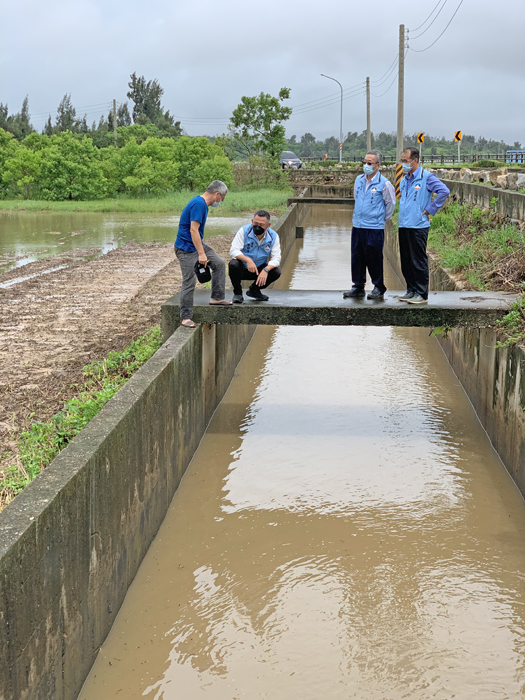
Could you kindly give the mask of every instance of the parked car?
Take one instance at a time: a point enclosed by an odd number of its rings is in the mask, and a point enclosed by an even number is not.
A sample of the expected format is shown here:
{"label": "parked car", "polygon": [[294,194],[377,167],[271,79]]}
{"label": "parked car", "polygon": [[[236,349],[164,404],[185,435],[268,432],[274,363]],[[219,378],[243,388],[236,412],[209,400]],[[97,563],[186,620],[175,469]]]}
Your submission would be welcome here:
{"label": "parked car", "polygon": [[293,168],[297,169],[302,167],[303,163],[293,152],[289,151],[285,151],[281,153],[280,162],[282,169],[289,168]]}

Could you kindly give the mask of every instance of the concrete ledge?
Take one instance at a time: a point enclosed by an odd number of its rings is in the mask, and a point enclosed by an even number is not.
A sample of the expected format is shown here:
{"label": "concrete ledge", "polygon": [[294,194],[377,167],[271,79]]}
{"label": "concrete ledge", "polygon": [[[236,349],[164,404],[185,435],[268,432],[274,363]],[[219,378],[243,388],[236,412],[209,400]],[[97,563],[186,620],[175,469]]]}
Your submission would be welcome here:
{"label": "concrete ledge", "polygon": [[[209,291],[200,291],[195,292],[194,317],[196,322],[214,324],[306,325],[354,325],[434,327],[440,326],[457,327],[492,327],[500,320],[516,297],[511,295],[500,293],[464,292],[435,292],[430,295],[428,305],[417,306],[399,302],[397,297],[403,295],[405,291],[387,292],[384,302],[370,301],[363,299],[343,299],[341,291],[269,290],[270,301],[266,302],[256,302],[246,297],[243,304],[230,307],[213,306],[209,304]],[[170,323],[169,319],[179,319],[179,295],[168,299],[162,307],[162,313],[166,326]]]}
{"label": "concrete ledge", "polygon": [[292,197],[287,200],[289,207],[293,204],[319,204],[342,205],[353,205],[354,201],[353,197],[330,197],[300,196],[298,197]]}

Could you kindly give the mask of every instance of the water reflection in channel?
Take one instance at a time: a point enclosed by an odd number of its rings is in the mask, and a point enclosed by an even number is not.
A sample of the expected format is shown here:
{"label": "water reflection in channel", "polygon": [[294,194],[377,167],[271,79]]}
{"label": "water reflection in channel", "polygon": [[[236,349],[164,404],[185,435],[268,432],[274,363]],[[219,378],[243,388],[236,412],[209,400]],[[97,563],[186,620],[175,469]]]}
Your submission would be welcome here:
{"label": "water reflection in channel", "polygon": [[[239,367],[233,384],[215,415],[159,533],[147,555],[80,698],[86,700],[120,697],[159,700],[208,697],[217,700],[240,698],[305,699],[496,698],[519,697],[524,691],[524,503],[495,455],[471,407],[435,340],[425,330],[381,328],[282,328],[260,328]],[[314,211],[290,283],[293,288],[347,288],[349,272],[348,210]],[[386,285],[400,287],[391,272]]]}

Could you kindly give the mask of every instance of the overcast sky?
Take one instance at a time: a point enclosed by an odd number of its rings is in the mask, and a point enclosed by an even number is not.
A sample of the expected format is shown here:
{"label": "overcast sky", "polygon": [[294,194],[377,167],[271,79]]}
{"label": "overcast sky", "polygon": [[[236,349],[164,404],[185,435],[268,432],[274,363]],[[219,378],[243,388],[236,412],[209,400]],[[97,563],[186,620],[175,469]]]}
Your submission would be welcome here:
{"label": "overcast sky", "polygon": [[[436,6],[439,0],[381,0],[369,1],[327,0],[323,2],[268,0],[263,4],[238,0],[187,2],[160,0],[106,0],[20,0],[16,3],[4,1],[0,13],[0,102],[8,103],[11,112],[18,112],[27,93],[33,124],[39,130],[67,91],[79,113],[87,113],[89,123],[107,111],[112,98],[125,102],[130,73],[158,79],[164,90],[163,103],[191,135],[224,133],[231,113],[242,96],[267,92],[275,95],[282,86],[291,88],[290,107],[300,106],[286,125],[288,135],[310,132],[320,139],[339,133],[339,87],[319,74],[324,73],[338,79],[346,90],[363,84],[367,75],[372,80],[372,131],[396,132],[397,96],[396,70],[381,84],[377,84],[397,57],[399,24],[404,23],[414,38],[430,24],[416,31]],[[455,130],[525,145],[525,0],[464,0],[445,34],[428,50],[416,53],[430,45],[445,28],[461,0],[441,0],[441,12],[430,28],[418,39],[411,39],[405,66],[405,133],[419,131],[451,137]],[[366,129],[366,105],[364,92],[344,100],[343,133]],[[315,101],[335,94],[336,102],[314,110]]]}

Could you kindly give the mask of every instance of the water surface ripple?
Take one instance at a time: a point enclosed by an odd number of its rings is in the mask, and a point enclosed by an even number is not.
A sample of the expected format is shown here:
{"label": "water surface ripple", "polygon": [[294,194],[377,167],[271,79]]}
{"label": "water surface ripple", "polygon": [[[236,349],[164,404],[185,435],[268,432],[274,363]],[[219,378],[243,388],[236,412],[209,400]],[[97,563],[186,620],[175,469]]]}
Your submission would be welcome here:
{"label": "water surface ripple", "polygon": [[[525,505],[498,459],[436,341],[423,329],[379,328],[259,328],[222,403],[218,409],[80,696],[82,700],[130,699],[167,700],[182,698],[305,700],[361,698],[366,700],[516,698],[524,694]],[[349,212],[313,210],[291,279],[291,287],[344,289],[349,286]],[[389,271],[388,287],[400,288]]]}

